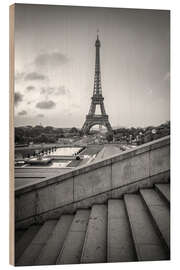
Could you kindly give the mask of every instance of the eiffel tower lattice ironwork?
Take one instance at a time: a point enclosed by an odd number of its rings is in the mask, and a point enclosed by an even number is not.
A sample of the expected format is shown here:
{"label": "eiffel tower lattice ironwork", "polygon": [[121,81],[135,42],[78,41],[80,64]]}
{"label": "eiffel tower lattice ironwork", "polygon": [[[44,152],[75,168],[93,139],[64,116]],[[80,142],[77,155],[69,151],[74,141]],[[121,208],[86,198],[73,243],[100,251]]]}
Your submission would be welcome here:
{"label": "eiffel tower lattice ironwork", "polygon": [[[100,46],[101,46],[98,34],[97,37],[95,44],[96,50],[95,69],[94,84],[93,95],[91,99],[91,103],[89,112],[86,116],[86,119],[82,128],[82,133],[84,134],[88,134],[90,129],[95,125],[105,126],[107,128],[108,132],[113,133],[112,128],[105,110],[104,103],[104,98],[102,95],[101,79],[100,64]],[[98,105],[100,106],[101,114],[95,114],[97,104]]]}

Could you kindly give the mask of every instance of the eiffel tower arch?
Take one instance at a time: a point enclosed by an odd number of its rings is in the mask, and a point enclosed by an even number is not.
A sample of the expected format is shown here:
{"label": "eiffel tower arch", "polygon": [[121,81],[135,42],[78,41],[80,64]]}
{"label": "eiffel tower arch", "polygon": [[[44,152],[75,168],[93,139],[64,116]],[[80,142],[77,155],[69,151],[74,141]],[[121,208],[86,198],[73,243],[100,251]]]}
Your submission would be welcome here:
{"label": "eiffel tower arch", "polygon": [[[113,131],[107,114],[106,113],[104,105],[104,98],[102,95],[101,79],[100,64],[100,46],[101,46],[98,34],[97,37],[95,44],[96,50],[95,69],[94,84],[93,95],[91,99],[91,103],[90,107],[89,112],[86,116],[86,119],[82,128],[82,133],[84,134],[88,134],[90,129],[95,125],[99,125],[104,126],[106,127],[109,133],[113,133]],[[97,105],[100,106],[100,110],[101,114],[95,114]]]}

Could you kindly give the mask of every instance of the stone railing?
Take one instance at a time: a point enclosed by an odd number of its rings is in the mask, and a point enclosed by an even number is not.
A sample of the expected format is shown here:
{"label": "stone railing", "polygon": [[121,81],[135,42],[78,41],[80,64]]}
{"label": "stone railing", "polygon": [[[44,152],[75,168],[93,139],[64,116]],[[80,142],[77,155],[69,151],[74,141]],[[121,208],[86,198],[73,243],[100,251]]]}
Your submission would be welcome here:
{"label": "stone railing", "polygon": [[36,222],[40,222],[49,218],[58,217],[63,213],[72,213],[78,208],[90,207],[93,203],[102,203],[111,198],[120,198],[124,193],[137,191],[141,187],[149,187],[158,182],[165,182],[169,180],[170,168],[170,137],[168,136],[161,139],[145,144],[134,149],[126,151],[103,160],[79,167],[67,173],[49,178],[46,180],[17,189],[15,193],[15,201],[16,227],[24,227]]}

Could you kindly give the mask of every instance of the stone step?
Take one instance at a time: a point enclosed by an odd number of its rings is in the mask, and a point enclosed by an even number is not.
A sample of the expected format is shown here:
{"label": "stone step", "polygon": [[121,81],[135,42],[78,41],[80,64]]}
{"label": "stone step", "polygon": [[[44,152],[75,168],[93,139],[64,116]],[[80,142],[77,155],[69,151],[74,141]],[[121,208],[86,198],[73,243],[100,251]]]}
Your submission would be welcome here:
{"label": "stone step", "polygon": [[17,262],[17,261],[20,257],[31,242],[39,230],[41,226],[37,225],[33,225],[29,227],[24,233],[19,240],[15,245],[15,262]]}
{"label": "stone step", "polygon": [[108,227],[107,238],[108,236],[107,245],[108,245],[107,250],[107,261],[110,262],[121,262],[136,261],[136,256],[133,244],[133,242],[130,230],[129,223],[124,204],[123,200],[112,199],[114,200],[108,200]]}
{"label": "stone step", "polygon": [[168,251],[170,250],[170,210],[167,204],[166,203],[156,191],[152,189],[142,189],[141,188],[140,193],[149,211],[149,213],[152,217],[153,221],[157,228],[160,235]]}
{"label": "stone step", "polygon": [[17,265],[20,266],[34,265],[35,260],[37,256],[38,256],[40,252],[42,247],[43,247],[50,236],[57,222],[57,220],[49,220],[44,223],[36,234],[32,241],[31,242],[25,250],[21,256],[17,261]]}
{"label": "stone step", "polygon": [[72,215],[62,215],[58,221],[51,235],[47,241],[45,245],[42,249],[39,255],[36,259],[35,261],[35,265],[51,265],[56,264],[56,261],[59,254],[61,250],[66,236],[68,232],[74,216]]}
{"label": "stone step", "polygon": [[155,187],[156,189],[163,198],[165,199],[168,204],[170,204],[170,184],[156,184]]}
{"label": "stone step", "polygon": [[163,247],[156,231],[152,223],[151,217],[150,217],[146,208],[140,195],[134,194],[129,194],[124,196],[125,205],[127,210],[130,225],[133,239],[136,252],[138,260],[141,261],[148,261],[163,260],[167,259],[167,255]]}
{"label": "stone step", "polygon": [[87,230],[87,226],[89,218],[90,210],[78,210],[73,220],[68,233],[65,239],[63,246],[59,255],[56,261],[56,264],[67,264],[80,263],[80,259],[84,242],[86,230]]}
{"label": "stone step", "polygon": [[90,216],[87,230],[84,244],[81,259],[81,263],[102,263],[107,261],[107,205],[93,205]]}

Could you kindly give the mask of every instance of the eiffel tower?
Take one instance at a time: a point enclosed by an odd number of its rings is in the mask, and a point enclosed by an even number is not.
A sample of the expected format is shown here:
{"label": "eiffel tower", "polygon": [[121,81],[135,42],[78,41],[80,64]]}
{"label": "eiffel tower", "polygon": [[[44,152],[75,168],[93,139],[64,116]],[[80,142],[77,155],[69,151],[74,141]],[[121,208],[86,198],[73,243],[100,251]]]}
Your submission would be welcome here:
{"label": "eiffel tower", "polygon": [[[84,134],[88,134],[90,129],[95,125],[104,126],[107,128],[108,132],[112,134],[113,132],[112,128],[109,121],[108,116],[106,113],[104,105],[104,98],[102,95],[101,79],[100,64],[100,48],[101,44],[97,33],[97,38],[95,44],[96,50],[95,69],[94,84],[93,95],[91,98],[91,104],[89,112],[86,116],[86,119],[82,128],[82,133]],[[95,114],[97,104],[98,105],[100,106],[101,114]]]}

